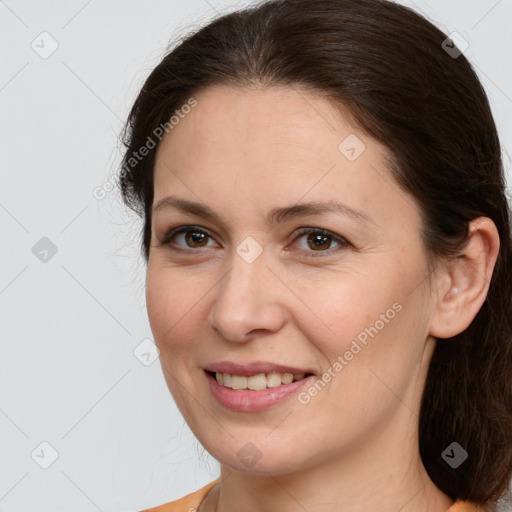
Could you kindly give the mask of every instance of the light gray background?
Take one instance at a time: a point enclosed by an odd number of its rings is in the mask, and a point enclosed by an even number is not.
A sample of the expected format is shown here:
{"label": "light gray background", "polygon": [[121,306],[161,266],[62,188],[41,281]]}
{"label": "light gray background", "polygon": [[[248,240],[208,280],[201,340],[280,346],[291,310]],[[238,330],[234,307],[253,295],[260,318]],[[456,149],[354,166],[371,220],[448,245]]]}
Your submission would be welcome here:
{"label": "light gray background", "polygon": [[[92,193],[98,186],[105,190],[120,161],[119,132],[142,82],[163,55],[169,40],[205,23],[220,13],[249,3],[226,0],[73,1],[36,1],[0,0],[0,231],[3,237],[0,246],[0,511],[133,511],[175,499],[201,487],[218,475],[218,464],[202,451],[183,421],[168,392],[158,360],[146,367],[133,353],[142,341],[151,337],[144,301],[144,266],[139,254],[139,221],[123,207],[113,191],[99,201]],[[447,32],[457,31],[470,43],[466,55],[475,65],[490,98],[504,147],[512,149],[512,2],[505,0],[439,0],[403,2],[420,10]],[[57,247],[56,255],[44,254],[44,247],[34,246],[45,236]],[[32,41],[40,53],[49,52],[54,39],[60,46],[45,60],[31,48]],[[40,466],[52,463],[52,449],[41,442],[49,443],[59,456],[46,470]],[[507,170],[511,160],[505,155]],[[52,36],[39,36],[45,30]]]}

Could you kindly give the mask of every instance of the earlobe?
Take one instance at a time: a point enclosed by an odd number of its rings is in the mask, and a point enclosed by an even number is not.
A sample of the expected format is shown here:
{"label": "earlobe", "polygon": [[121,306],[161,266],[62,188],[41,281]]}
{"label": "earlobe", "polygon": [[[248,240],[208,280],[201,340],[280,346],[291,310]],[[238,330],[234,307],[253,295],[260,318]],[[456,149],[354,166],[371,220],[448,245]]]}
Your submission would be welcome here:
{"label": "earlobe", "polygon": [[435,309],[430,328],[430,335],[439,338],[450,338],[465,330],[471,323],[485,301],[499,250],[499,234],[493,221],[486,217],[480,217],[470,222],[467,243],[457,258],[441,264],[443,268],[439,276]]}

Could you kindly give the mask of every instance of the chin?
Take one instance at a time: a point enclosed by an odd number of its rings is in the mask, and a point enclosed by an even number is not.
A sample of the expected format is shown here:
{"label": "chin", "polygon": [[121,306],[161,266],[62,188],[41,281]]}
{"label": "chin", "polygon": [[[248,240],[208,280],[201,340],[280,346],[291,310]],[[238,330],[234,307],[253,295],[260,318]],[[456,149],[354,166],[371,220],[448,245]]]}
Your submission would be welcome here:
{"label": "chin", "polygon": [[[274,476],[290,474],[306,467],[307,463],[307,459],[302,452],[301,457],[290,458],[290,454],[294,451],[282,446],[280,447],[269,446],[265,447],[249,441],[235,444],[241,448],[235,449],[234,443],[229,451],[224,450],[221,452],[218,445],[211,450],[206,446],[207,451],[221,464],[229,468],[234,471],[250,475],[266,475],[270,474]],[[297,449],[296,455],[299,454]]]}

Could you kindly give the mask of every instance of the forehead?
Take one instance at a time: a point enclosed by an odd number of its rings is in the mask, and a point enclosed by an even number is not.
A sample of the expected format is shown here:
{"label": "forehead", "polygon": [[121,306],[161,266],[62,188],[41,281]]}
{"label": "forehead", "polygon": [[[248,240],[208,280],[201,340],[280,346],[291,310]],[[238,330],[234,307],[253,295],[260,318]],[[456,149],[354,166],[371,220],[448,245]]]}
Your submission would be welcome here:
{"label": "forehead", "polygon": [[[266,87],[236,88],[216,86],[204,90],[195,96],[197,106],[181,119],[164,138],[158,149],[156,164],[157,175],[163,164],[177,170],[186,168],[191,171],[214,171],[218,179],[227,171],[244,172],[246,179],[251,172],[279,174],[285,171],[296,179],[300,178],[301,169],[314,167],[328,169],[344,158],[339,145],[348,138],[355,141],[359,152],[364,145],[365,159],[372,158],[374,162],[381,161],[387,149],[368,137],[353,123],[349,123],[349,112],[343,114],[327,99],[297,87]],[[350,167],[357,169],[357,163],[353,160]]]}
{"label": "forehead", "polygon": [[199,150],[209,150],[213,144],[217,151],[223,151],[224,157],[231,154],[236,155],[236,149],[241,146],[245,149],[264,143],[269,154],[272,145],[274,156],[291,149],[280,146],[293,145],[297,154],[310,152],[314,149],[320,149],[324,152],[335,149],[343,136],[361,131],[354,123],[350,124],[348,111],[341,112],[328,99],[299,87],[287,87],[281,86],[265,87],[235,88],[224,86],[216,86],[204,90],[195,96],[197,105],[172,131],[165,139],[175,139],[175,145],[183,144],[199,146]]}
{"label": "forehead", "polygon": [[386,167],[389,153],[386,147],[368,135],[354,123],[350,115],[319,94],[293,87],[237,89],[226,87],[212,87],[196,95],[197,105],[163,139],[158,149],[155,170],[155,196],[154,203],[178,190],[190,198],[210,204],[227,199],[241,208],[247,207],[247,201],[274,206],[303,199],[312,200],[339,199],[355,208],[372,210],[379,216],[386,208],[391,215],[399,206],[407,208],[396,199],[405,192],[400,191]]}

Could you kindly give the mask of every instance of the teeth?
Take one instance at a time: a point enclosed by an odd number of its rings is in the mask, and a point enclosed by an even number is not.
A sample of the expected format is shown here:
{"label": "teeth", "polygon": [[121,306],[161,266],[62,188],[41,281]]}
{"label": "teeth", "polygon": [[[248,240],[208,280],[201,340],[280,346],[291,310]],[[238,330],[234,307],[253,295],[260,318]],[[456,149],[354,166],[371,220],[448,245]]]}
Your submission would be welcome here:
{"label": "teeth", "polygon": [[266,388],[267,386],[267,379],[264,373],[249,377],[247,380],[247,387],[252,390],[261,390]]}
{"label": "teeth", "polygon": [[247,380],[248,380],[246,376],[242,376],[232,375],[231,378],[231,388],[234,389],[247,389]]}
{"label": "teeth", "polygon": [[216,372],[215,377],[218,383],[223,386],[237,390],[241,390],[248,389],[256,391],[279,386],[283,384],[289,384],[295,381],[303,379],[305,375],[304,373],[298,374],[271,372],[267,374],[262,373],[248,377],[219,372]]}
{"label": "teeth", "polygon": [[290,384],[292,381],[293,383],[293,374],[289,373],[286,373],[282,375],[281,380],[282,384]]}
{"label": "teeth", "polygon": [[267,379],[267,387],[271,388],[274,387],[280,386],[282,383],[282,374],[274,372],[268,374]]}

